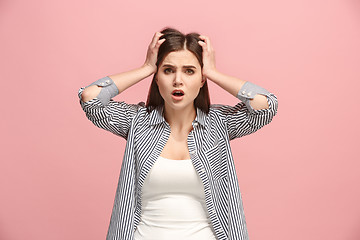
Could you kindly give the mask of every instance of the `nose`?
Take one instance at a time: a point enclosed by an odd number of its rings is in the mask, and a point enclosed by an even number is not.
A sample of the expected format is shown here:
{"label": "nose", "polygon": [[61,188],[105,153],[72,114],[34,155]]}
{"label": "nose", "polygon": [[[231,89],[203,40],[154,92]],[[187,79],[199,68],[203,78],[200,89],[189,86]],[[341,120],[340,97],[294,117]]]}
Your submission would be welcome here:
{"label": "nose", "polygon": [[182,76],[180,71],[178,72],[177,72],[174,78],[173,84],[174,86],[181,85],[183,84],[182,80]]}

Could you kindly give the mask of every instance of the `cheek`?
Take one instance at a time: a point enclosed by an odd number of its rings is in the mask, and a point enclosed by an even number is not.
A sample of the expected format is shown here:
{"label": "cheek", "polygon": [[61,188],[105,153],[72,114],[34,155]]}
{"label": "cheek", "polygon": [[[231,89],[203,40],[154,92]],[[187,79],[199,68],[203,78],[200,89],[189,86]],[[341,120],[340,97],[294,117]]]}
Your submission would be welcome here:
{"label": "cheek", "polygon": [[196,97],[199,93],[201,88],[201,84],[197,83],[195,84],[194,85],[190,87],[190,90],[193,96]]}
{"label": "cheek", "polygon": [[158,79],[157,84],[160,94],[161,95],[163,96],[164,95],[167,90],[168,92],[168,88],[161,80],[160,82]]}
{"label": "cheek", "polygon": [[202,75],[199,75],[195,77],[191,80],[192,84],[192,87],[196,89],[201,88],[202,84]]}
{"label": "cheek", "polygon": [[158,85],[159,92],[162,93],[163,91],[163,86],[162,85],[158,83],[157,85]]}

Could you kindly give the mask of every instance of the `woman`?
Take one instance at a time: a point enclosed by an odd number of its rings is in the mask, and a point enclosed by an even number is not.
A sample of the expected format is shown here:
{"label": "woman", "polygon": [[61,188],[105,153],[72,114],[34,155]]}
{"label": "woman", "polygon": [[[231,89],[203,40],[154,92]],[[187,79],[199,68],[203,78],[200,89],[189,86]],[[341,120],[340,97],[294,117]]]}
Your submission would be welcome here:
{"label": "woman", "polygon": [[[148,48],[145,63],[139,68],[127,72],[106,76],[85,87],[80,88],[78,92],[80,103],[87,117],[98,127],[111,132],[127,140],[125,151],[107,236],[107,240],[122,239],[148,240],[175,239],[189,240],[232,239],[248,240],[248,235],[240,191],[229,141],[253,133],[270,122],[277,112],[278,105],[276,96],[265,89],[250,82],[223,74],[216,69],[214,51],[208,37],[193,33],[185,35],[175,29],[167,28],[155,34]],[[114,101],[112,98],[131,86],[154,73],[146,103],[130,104],[123,101]],[[234,106],[216,104],[211,106],[207,85],[208,78],[241,101]]]}

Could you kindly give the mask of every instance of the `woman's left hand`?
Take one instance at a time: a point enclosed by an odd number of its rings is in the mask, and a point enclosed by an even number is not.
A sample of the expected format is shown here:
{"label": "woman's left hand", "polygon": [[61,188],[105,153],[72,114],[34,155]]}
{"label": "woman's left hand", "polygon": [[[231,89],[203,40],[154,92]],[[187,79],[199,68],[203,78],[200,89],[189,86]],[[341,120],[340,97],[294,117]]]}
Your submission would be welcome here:
{"label": "woman's left hand", "polygon": [[199,45],[202,46],[203,50],[203,68],[202,72],[204,77],[212,79],[211,78],[210,76],[212,72],[216,71],[215,62],[215,52],[210,42],[210,41],[209,37],[202,35],[201,35],[198,37],[204,41],[198,41]]}

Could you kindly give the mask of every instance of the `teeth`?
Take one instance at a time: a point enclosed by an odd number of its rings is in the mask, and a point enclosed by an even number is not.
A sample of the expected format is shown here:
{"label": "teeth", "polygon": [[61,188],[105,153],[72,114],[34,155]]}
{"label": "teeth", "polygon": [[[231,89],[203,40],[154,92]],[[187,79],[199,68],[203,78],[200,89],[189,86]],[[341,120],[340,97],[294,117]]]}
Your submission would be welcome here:
{"label": "teeth", "polygon": [[175,91],[174,90],[173,95],[181,96],[184,94],[180,91]]}

